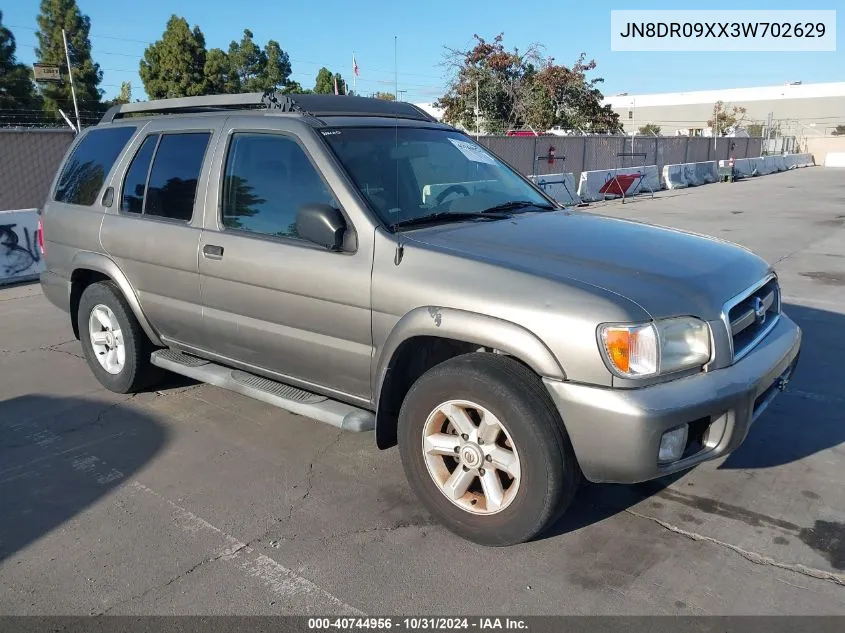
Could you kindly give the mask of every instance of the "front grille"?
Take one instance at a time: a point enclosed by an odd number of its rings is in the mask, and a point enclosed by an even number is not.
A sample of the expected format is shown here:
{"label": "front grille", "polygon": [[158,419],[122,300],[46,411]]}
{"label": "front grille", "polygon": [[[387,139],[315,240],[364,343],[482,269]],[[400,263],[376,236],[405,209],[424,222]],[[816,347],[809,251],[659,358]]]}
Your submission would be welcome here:
{"label": "front grille", "polygon": [[734,360],[738,360],[750,351],[774,326],[780,314],[781,306],[780,289],[776,278],[771,278],[730,304],[727,308],[725,314],[725,320],[730,332],[733,344],[733,352]]}

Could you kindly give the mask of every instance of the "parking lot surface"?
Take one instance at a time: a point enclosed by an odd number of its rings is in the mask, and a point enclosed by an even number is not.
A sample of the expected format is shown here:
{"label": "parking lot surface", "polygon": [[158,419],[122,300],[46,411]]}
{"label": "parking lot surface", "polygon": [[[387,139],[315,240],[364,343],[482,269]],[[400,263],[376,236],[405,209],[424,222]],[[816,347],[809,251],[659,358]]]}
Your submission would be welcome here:
{"label": "parking lot surface", "polygon": [[588,211],[677,227],[739,242],[775,264],[783,286],[785,310],[805,330],[801,361],[789,391],[777,398],[737,452],[675,478],[632,487],[585,485],[568,514],[541,539],[517,547],[494,549],[469,544],[435,524],[413,497],[405,481],[396,449],[377,451],[372,433],[350,434],[216,388],[176,378],[152,392],[125,397],[102,390],[89,372],[65,314],[49,305],[37,284],[0,289],[0,613],[7,614],[758,614],[845,614],[845,225],[845,180],[841,171],[810,168],[736,182],[636,198],[632,203],[592,204]]}

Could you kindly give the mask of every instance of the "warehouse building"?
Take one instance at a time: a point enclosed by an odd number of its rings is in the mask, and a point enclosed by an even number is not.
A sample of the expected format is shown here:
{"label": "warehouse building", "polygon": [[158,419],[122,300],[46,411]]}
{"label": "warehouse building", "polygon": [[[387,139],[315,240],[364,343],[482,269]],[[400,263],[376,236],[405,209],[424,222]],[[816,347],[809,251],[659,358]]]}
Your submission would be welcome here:
{"label": "warehouse building", "polygon": [[[647,124],[659,126],[661,135],[713,136],[707,121],[711,119],[715,102],[722,101],[729,110],[734,106],[745,107],[744,126],[763,125],[762,135],[766,136],[766,128],[770,129],[772,136],[804,138],[831,135],[837,127],[845,125],[845,82],[806,84],[799,82],[790,82],[783,85],[764,87],[636,95],[624,93],[607,97],[603,101],[619,114],[626,133],[634,133]],[[761,128],[751,128],[756,132]]]}

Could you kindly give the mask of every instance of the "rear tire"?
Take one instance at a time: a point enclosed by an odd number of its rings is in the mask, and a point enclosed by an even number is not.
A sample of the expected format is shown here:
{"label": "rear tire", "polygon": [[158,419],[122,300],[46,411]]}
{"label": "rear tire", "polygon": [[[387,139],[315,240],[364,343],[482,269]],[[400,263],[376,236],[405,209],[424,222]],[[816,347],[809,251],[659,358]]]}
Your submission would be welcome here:
{"label": "rear tire", "polygon": [[114,282],[104,281],[89,285],[81,294],[78,311],[78,324],[80,339],[84,354],[92,373],[105,388],[117,393],[134,393],[149,387],[161,379],[164,372],[150,363],[150,356],[154,348],[149,340]]}
{"label": "rear tire", "polygon": [[412,488],[429,511],[454,533],[482,545],[503,546],[525,542],[535,537],[561,515],[571,503],[581,478],[575,455],[558,413],[540,379],[526,367],[512,358],[486,353],[461,355],[437,365],[417,380],[408,393],[401,408],[398,426],[399,447],[406,476]]}

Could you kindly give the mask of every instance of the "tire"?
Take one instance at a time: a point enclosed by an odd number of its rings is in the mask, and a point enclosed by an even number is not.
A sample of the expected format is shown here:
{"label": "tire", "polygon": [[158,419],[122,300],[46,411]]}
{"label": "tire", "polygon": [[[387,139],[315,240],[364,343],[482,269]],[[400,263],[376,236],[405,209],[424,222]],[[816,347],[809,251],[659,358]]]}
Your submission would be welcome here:
{"label": "tire", "polygon": [[[80,339],[85,357],[92,372],[97,379],[106,389],[118,393],[134,393],[146,389],[161,379],[164,372],[150,363],[150,356],[154,348],[149,340],[114,282],[104,281],[89,285],[81,294],[78,311],[78,324]],[[101,352],[95,351],[89,324],[95,309],[101,314],[110,312],[119,327],[123,348],[123,362],[112,365],[111,371],[107,370],[98,358],[103,357],[102,346],[97,347]],[[108,331],[104,326],[104,335]]]}
{"label": "tire", "polygon": [[[409,391],[401,407],[398,425],[398,442],[404,470],[410,485],[427,509],[451,531],[475,543],[491,546],[507,546],[531,540],[563,514],[570,504],[581,481],[580,468],[560,417],[540,379],[529,369],[514,359],[489,353],[472,353],[453,358],[434,367],[417,380]],[[464,410],[479,430],[482,426],[476,406],[485,410],[484,419],[498,422],[500,430],[483,431],[495,441],[466,442],[455,435],[457,418],[466,427],[466,418],[459,413]],[[464,486],[448,487],[451,481],[467,481],[458,469],[475,477],[466,492],[457,500],[447,497],[446,488],[455,497]],[[490,462],[510,464],[506,470],[492,469],[496,478],[490,477]],[[479,463],[479,457],[489,468],[464,468]],[[513,454],[506,460],[500,458],[509,447]],[[504,494],[500,495],[495,484],[497,478]],[[449,450],[457,452],[458,457],[450,457]]]}

